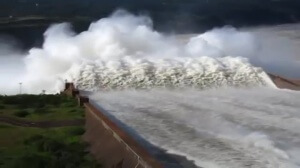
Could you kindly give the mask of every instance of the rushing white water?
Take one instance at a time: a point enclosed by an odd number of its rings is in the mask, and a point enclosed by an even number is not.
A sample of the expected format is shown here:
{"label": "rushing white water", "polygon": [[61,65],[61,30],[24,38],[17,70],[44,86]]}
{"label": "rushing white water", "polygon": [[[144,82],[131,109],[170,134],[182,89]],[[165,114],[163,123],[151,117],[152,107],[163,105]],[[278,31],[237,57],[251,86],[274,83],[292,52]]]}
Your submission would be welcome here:
{"label": "rushing white water", "polygon": [[122,59],[122,61],[112,62],[100,64],[85,64],[80,66],[79,73],[75,71],[70,72],[76,72],[76,75],[70,74],[73,78],[73,80],[79,89],[88,90],[101,90],[114,89],[137,88],[170,87],[174,87],[181,88],[185,87],[210,88],[225,86],[249,86],[266,85],[269,77],[259,68],[255,68],[241,58],[233,58],[229,57],[221,58],[201,57],[199,58],[183,58],[158,60],[158,59],[151,60],[151,59],[142,60],[130,59]]}
{"label": "rushing white water", "polygon": [[[240,32],[232,28],[215,29],[211,31],[191,38],[187,44],[181,44],[172,37],[168,37],[153,30],[151,21],[148,17],[142,16],[134,16],[123,11],[119,11],[108,18],[100,19],[98,22],[91,24],[89,30],[80,34],[76,35],[70,30],[66,24],[57,25],[49,29],[46,33],[46,39],[43,49],[32,49],[26,59],[27,67],[29,74],[25,77],[31,81],[36,81],[40,87],[41,78],[48,84],[56,82],[53,78],[59,78],[74,82],[80,89],[91,90],[125,88],[178,87],[192,86],[202,88],[229,85],[237,86],[242,85],[246,86],[251,85],[265,85],[265,75],[263,71],[250,65],[245,57],[249,57],[254,54],[256,47],[254,38],[250,33]],[[34,90],[37,87],[33,82]]]}
{"label": "rushing white water", "polygon": [[[45,41],[42,48],[32,48],[17,67],[11,69],[18,69],[18,74],[6,74],[2,79],[1,93],[8,91],[7,86],[15,86],[17,91],[19,82],[23,82],[23,90],[27,93],[41,93],[43,89],[48,93],[56,93],[63,89],[65,80],[75,83],[80,89],[89,90],[102,90],[133,88],[172,87],[183,87],[212,88],[223,86],[245,86],[270,85],[269,80],[263,70],[250,64],[248,60],[259,60],[266,52],[270,55],[281,49],[265,47],[260,43],[260,39],[252,33],[245,31],[239,31],[235,28],[227,27],[216,29],[193,36],[184,42],[175,35],[166,35],[153,30],[151,18],[144,16],[136,16],[123,11],[117,11],[111,16],[92,23],[89,29],[79,34],[75,34],[68,24],[60,24],[51,26],[45,33]],[[11,59],[5,59],[1,63],[1,69],[5,65],[12,64]],[[12,75],[16,77],[10,79]]]}
{"label": "rushing white water", "polygon": [[300,167],[300,111],[300,93],[275,89],[266,88],[244,89],[221,89],[201,91],[193,89],[173,90],[128,91],[115,91],[96,93],[91,94],[90,98],[96,103],[118,119],[134,130],[143,137],[152,143],[167,150],[171,153],[174,153],[186,156],[190,159],[195,161],[197,165],[206,168],[241,168],[245,167],[266,168],[295,168]]}
{"label": "rushing white water", "polygon": [[[48,93],[56,93],[62,90],[65,80],[75,83],[80,89],[93,91],[131,88],[176,87],[216,88],[222,86],[251,86],[272,85],[264,71],[295,78],[299,77],[298,72],[300,65],[298,57],[299,50],[297,40],[291,39],[298,33],[292,29],[281,31],[283,29],[244,29],[240,30],[230,27],[217,28],[200,34],[188,35],[181,35],[165,34],[155,31],[152,27],[152,22],[149,17],[133,15],[125,11],[119,10],[107,18],[103,18],[91,24],[87,31],[77,34],[73,32],[70,25],[65,23],[51,26],[45,33],[45,40],[42,47],[29,50],[27,54],[18,52],[16,45],[0,38],[0,71],[1,77],[0,94],[14,94],[19,92],[19,83],[22,83],[23,93],[41,93],[43,89]],[[289,37],[282,34],[289,33]],[[270,33],[279,31],[283,33]]]}

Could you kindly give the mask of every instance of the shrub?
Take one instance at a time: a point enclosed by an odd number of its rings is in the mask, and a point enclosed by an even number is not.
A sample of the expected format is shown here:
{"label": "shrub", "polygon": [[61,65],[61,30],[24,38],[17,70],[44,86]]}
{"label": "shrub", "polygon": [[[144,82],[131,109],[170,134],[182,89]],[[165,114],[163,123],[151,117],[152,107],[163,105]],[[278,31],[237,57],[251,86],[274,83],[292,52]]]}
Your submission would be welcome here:
{"label": "shrub", "polygon": [[68,112],[75,113],[73,112],[78,112],[76,111],[78,110],[73,108],[68,111]]}
{"label": "shrub", "polygon": [[6,104],[17,104],[18,101],[15,96],[6,96],[4,97],[3,98],[3,103]]}
{"label": "shrub", "polygon": [[40,115],[49,113],[51,111],[49,109],[45,108],[36,108],[33,112],[33,113],[38,114]]}
{"label": "shrub", "polygon": [[76,136],[84,134],[85,130],[83,127],[77,127],[70,129],[69,132],[70,135]]}
{"label": "shrub", "polygon": [[31,106],[42,107],[46,104],[57,106],[60,105],[61,102],[63,102],[64,98],[59,95],[16,95],[14,96],[2,96],[1,99],[2,100],[4,104],[17,105],[24,106],[29,105]]}
{"label": "shrub", "polygon": [[29,107],[28,104],[22,103],[23,104],[19,104],[16,106],[20,109],[25,109]]}
{"label": "shrub", "polygon": [[43,151],[45,152],[56,153],[60,153],[58,152],[63,151],[66,149],[64,149],[65,147],[63,143],[54,139],[46,138],[45,140],[44,138],[43,145]]}
{"label": "shrub", "polygon": [[28,145],[33,146],[40,152],[46,152],[55,153],[57,151],[63,150],[64,146],[65,145],[61,142],[57,140],[51,138],[45,137],[41,135],[36,135],[29,138],[24,141],[24,144]]}
{"label": "shrub", "polygon": [[15,116],[23,118],[29,115],[30,113],[25,110],[21,110],[14,113]]}
{"label": "shrub", "polygon": [[44,95],[40,97],[39,101],[42,102],[52,105],[57,106],[59,106],[62,101],[62,99],[60,95]]}
{"label": "shrub", "polygon": [[43,102],[38,102],[36,106],[38,108],[43,108],[47,105]]}
{"label": "shrub", "polygon": [[77,106],[77,102],[75,101],[69,101],[71,102],[67,102],[62,105],[65,107],[76,107]]}
{"label": "shrub", "polygon": [[28,151],[26,152],[14,161],[13,162],[12,168],[43,168],[48,167],[49,159],[51,159],[46,156],[41,154],[40,154]]}
{"label": "shrub", "polygon": [[23,143],[27,145],[31,145],[43,140],[44,139],[46,138],[42,135],[35,135],[25,140],[24,141]]}
{"label": "shrub", "polygon": [[[100,166],[96,161],[89,157],[85,151],[87,144],[79,142],[74,142],[69,144],[57,139],[51,138],[44,136],[40,135],[36,135],[31,137],[24,141],[24,144],[32,147],[37,150],[32,150],[26,151],[25,155],[21,157],[22,158],[17,161],[21,163],[18,165],[24,165],[24,167],[37,168],[41,167],[44,168],[46,164],[48,168],[71,168],[86,167],[95,168]],[[32,160],[33,156],[36,157],[36,160]],[[26,162],[28,161],[32,161],[32,163]]]}

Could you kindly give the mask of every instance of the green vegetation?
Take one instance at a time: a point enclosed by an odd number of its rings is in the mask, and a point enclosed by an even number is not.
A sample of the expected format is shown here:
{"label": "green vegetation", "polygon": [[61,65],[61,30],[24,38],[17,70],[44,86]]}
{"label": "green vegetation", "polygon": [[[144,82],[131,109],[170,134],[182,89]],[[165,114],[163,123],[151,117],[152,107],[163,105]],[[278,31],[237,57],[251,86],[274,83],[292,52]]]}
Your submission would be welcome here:
{"label": "green vegetation", "polygon": [[83,109],[77,107],[77,103],[76,100],[70,97],[62,95],[17,95],[13,96],[0,96],[0,116],[5,116],[24,119],[35,121],[53,120],[76,119],[81,119],[83,116]]}
{"label": "green vegetation", "polygon": [[0,142],[0,168],[66,168],[93,168],[100,167],[89,155],[86,151],[87,145],[81,141],[81,138],[83,127],[68,127],[47,129],[33,128],[26,128],[11,126],[10,125],[0,124],[0,133],[1,137]]}
{"label": "green vegetation", "polygon": [[[0,167],[3,168],[96,168],[101,167],[90,155],[87,150],[88,146],[83,142],[81,137],[85,131],[83,126],[74,126],[55,128],[32,128],[15,126],[0,122]],[[0,116],[15,118],[22,120],[46,121],[61,120],[83,119],[83,109],[77,106],[76,100],[72,98],[62,95],[17,95],[15,96],[0,96]]]}
{"label": "green vegetation", "polygon": [[15,116],[23,118],[29,115],[30,113],[25,110],[21,110],[14,113]]}

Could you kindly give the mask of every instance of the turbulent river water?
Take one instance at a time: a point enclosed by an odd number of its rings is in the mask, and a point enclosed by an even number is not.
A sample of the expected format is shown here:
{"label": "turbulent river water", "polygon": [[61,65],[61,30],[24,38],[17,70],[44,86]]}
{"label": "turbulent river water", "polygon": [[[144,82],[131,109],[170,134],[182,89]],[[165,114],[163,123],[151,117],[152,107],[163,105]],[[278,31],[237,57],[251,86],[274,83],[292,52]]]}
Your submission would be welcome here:
{"label": "turbulent river water", "polygon": [[119,91],[95,93],[90,95],[91,99],[109,113],[135,131],[133,134],[141,136],[157,146],[161,147],[169,152],[185,156],[195,162],[197,166],[207,168],[240,168],[244,167],[267,168],[293,168],[300,167],[300,111],[300,93],[291,91],[268,88],[238,89],[228,88],[226,89],[217,89],[202,91],[194,89],[172,90],[160,90],[156,89],[149,91]]}

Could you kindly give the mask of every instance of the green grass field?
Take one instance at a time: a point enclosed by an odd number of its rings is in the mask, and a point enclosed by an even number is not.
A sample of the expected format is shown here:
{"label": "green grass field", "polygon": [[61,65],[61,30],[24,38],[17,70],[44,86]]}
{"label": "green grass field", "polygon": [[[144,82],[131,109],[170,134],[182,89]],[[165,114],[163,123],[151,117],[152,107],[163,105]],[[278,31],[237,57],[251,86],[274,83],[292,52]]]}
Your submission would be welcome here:
{"label": "green grass field", "polygon": [[[81,137],[84,132],[84,126],[76,126],[53,128],[32,128],[15,126],[0,122],[0,167],[3,168],[92,168],[101,167],[89,154],[86,149],[87,149],[88,145],[82,141]],[[20,119],[39,121],[67,120],[78,119],[83,119],[84,114],[83,109],[77,106],[76,100],[63,95],[20,95],[16,96],[0,96],[0,116],[7,116]]]}
{"label": "green grass field", "polygon": [[83,118],[84,113],[82,108],[78,108],[76,100],[70,97],[63,95],[17,95],[15,96],[0,96],[0,116],[7,116],[22,119],[26,119],[34,121],[54,120],[75,119],[79,119]]}

